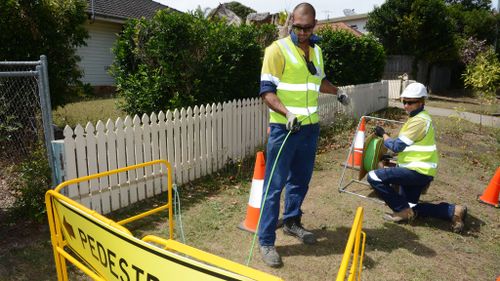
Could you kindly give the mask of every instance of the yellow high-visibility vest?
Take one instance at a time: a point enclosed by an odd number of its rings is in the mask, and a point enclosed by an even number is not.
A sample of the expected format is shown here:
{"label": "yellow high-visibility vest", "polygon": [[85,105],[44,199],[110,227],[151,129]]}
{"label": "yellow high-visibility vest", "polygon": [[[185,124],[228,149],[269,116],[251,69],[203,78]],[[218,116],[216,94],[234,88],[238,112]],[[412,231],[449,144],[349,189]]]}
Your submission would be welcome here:
{"label": "yellow high-visibility vest", "polygon": [[435,176],[437,172],[438,160],[438,154],[435,139],[435,132],[430,115],[424,110],[410,118],[403,126],[398,136],[403,136],[408,128],[408,125],[413,118],[418,118],[423,119],[426,123],[426,133],[424,138],[405,148],[406,149],[398,154],[398,166],[413,170],[425,175],[431,176]]}
{"label": "yellow high-visibility vest", "polygon": [[[302,125],[319,123],[318,106],[318,102],[319,90],[324,74],[323,60],[321,48],[315,44],[313,57],[311,61],[314,65],[317,73],[313,76],[308,70],[305,58],[301,56],[297,48],[289,36],[277,41],[279,47],[285,58],[285,66],[282,78],[277,86],[277,95],[286,108],[291,112],[297,116],[298,120],[302,122]],[[286,124],[287,120],[284,116],[274,111],[270,110],[270,123],[275,123]]]}

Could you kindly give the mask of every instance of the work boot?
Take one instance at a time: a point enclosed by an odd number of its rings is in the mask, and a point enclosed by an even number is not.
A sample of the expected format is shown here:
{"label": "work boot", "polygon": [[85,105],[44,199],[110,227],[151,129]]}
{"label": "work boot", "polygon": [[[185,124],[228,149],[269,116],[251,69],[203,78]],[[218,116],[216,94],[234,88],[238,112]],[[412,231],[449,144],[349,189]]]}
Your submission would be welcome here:
{"label": "work boot", "polygon": [[263,260],[266,265],[276,268],[282,266],[282,261],[280,256],[276,250],[275,246],[260,246],[260,252]]}
{"label": "work boot", "polygon": [[411,208],[407,208],[399,212],[395,212],[392,214],[386,214],[383,216],[384,220],[392,222],[399,223],[407,221],[411,221],[417,216]]}
{"label": "work boot", "polygon": [[454,214],[452,218],[452,222],[451,227],[452,231],[456,233],[460,233],[463,231],[465,224],[465,218],[467,214],[467,208],[466,206],[456,205],[455,207]]}
{"label": "work boot", "polygon": [[297,238],[302,242],[305,244],[314,244],[317,242],[316,238],[314,234],[304,229],[300,221],[300,218],[293,218],[286,220],[283,226],[283,232],[288,235],[293,236]]}

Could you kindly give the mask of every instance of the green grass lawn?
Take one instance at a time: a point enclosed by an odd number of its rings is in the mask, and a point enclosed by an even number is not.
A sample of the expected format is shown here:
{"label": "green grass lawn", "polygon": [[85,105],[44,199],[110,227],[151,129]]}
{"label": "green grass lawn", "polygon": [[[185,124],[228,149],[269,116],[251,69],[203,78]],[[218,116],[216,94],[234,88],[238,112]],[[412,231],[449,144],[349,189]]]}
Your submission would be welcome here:
{"label": "green grass lawn", "polygon": [[125,117],[127,114],[119,109],[116,104],[120,100],[117,98],[110,98],[108,99],[100,99],[89,101],[85,101],[67,104],[63,107],[59,107],[53,111],[53,121],[58,127],[63,128],[67,125],[73,128],[78,124],[82,125],[84,128],[88,121],[94,124],[99,120],[105,122],[109,119],[114,120],[119,117]]}

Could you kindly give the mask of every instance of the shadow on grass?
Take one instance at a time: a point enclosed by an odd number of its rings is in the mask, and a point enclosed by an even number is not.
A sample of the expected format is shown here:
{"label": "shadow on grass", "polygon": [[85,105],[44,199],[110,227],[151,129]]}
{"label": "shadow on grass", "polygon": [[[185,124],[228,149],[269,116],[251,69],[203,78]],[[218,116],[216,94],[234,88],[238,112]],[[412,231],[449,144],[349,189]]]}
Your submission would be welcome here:
{"label": "shadow on grass", "polygon": [[[363,229],[367,236],[364,261],[363,263],[368,269],[373,267],[377,264],[367,254],[372,251],[380,251],[389,253],[398,249],[405,249],[414,254],[420,256],[431,257],[437,255],[434,250],[419,242],[419,237],[413,232],[399,225],[390,223],[385,223],[382,228],[372,229]],[[283,256],[295,256],[299,255],[306,256],[317,256],[340,255],[344,253],[345,247],[351,228],[343,227],[339,227],[334,230],[311,230],[318,237],[318,243],[314,245],[306,245],[299,243],[293,245],[281,246],[276,247],[279,253]]]}
{"label": "shadow on grass", "polygon": [[[469,210],[469,212],[465,219],[465,226],[463,232],[460,234],[456,234],[466,237],[478,238],[481,231],[482,226],[487,224],[482,220],[477,217],[472,215]],[[418,218],[412,222],[412,225],[422,227],[426,227],[435,228],[441,230],[445,232],[450,232],[451,226],[451,222],[433,218]]]}
{"label": "shadow on grass", "polygon": [[[363,266],[367,268],[374,268],[378,262],[369,257],[369,253],[376,251],[389,253],[399,249],[405,249],[416,256],[433,257],[437,255],[436,251],[420,242],[417,234],[403,226],[392,223],[384,223],[382,227],[374,229],[363,229],[367,236]],[[276,247],[282,256],[317,256],[340,255],[344,253],[345,247],[351,228],[343,227],[339,227],[334,230],[310,230],[315,234],[318,239],[318,243],[314,245],[305,245],[299,242],[293,245],[281,246]],[[455,234],[469,237],[478,237],[481,227],[485,225],[485,222],[474,216],[469,214],[466,219],[466,225],[463,234]],[[411,223],[414,226],[420,226],[436,228],[446,232],[450,232],[450,222],[431,218],[421,218]]]}

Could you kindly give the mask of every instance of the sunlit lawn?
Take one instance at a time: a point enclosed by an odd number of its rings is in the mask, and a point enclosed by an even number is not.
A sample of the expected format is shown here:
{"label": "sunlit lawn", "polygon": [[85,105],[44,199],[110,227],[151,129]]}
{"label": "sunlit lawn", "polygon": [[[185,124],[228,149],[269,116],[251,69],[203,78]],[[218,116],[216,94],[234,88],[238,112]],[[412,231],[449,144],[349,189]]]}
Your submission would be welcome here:
{"label": "sunlit lawn", "polygon": [[74,128],[77,124],[81,124],[83,127],[88,121],[94,124],[99,120],[105,122],[109,119],[114,120],[119,117],[124,117],[128,114],[118,109],[117,105],[118,98],[110,98],[108,99],[100,99],[89,101],[85,101],[67,104],[63,107],[60,107],[53,111],[53,121],[58,127],[63,128],[67,125]]}

